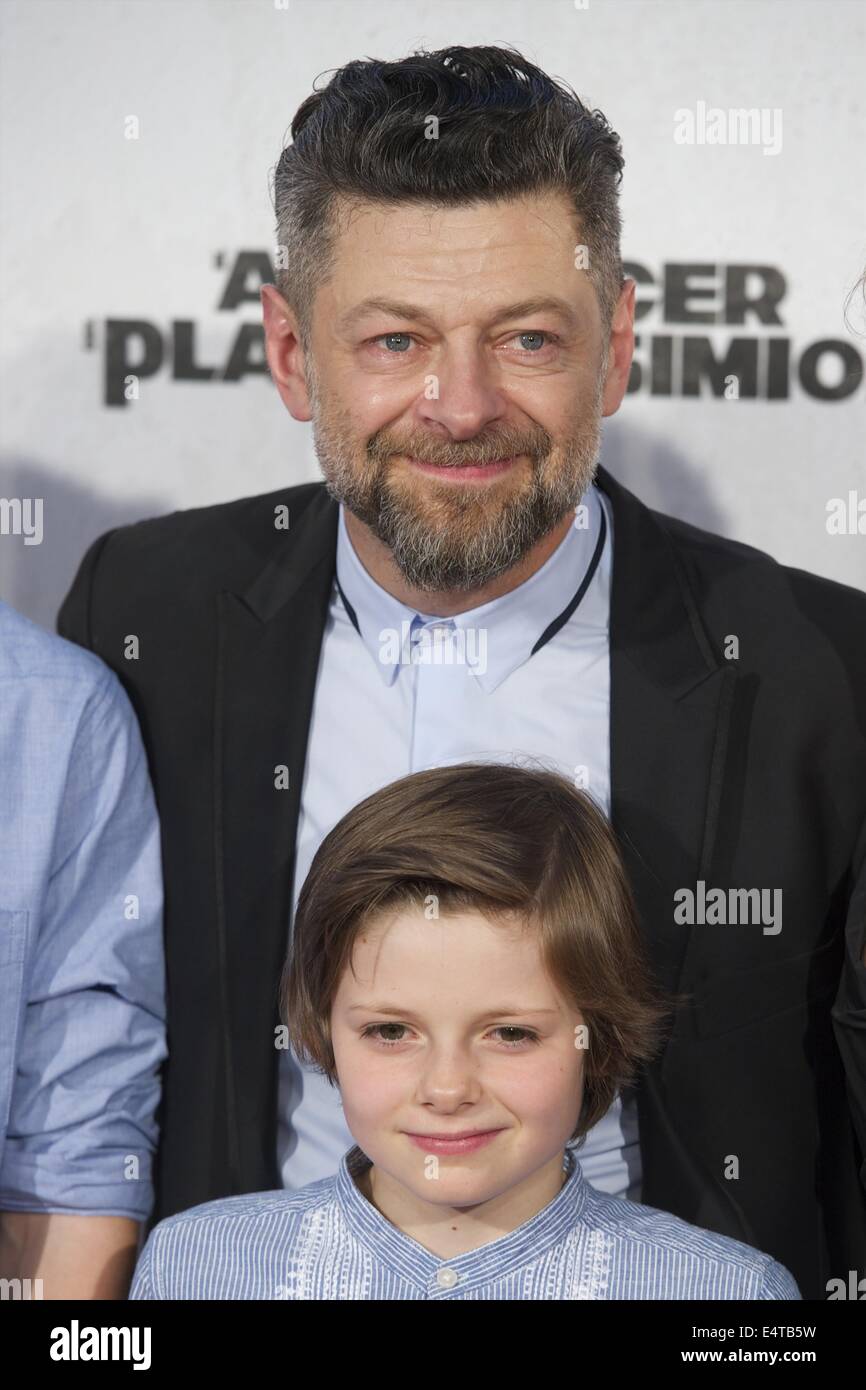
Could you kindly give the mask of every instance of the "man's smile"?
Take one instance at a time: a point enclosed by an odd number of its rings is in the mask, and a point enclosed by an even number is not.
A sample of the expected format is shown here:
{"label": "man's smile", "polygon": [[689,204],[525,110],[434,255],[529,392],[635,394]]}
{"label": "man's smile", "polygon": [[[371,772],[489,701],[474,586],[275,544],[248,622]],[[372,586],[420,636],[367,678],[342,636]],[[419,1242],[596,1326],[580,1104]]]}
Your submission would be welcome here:
{"label": "man's smile", "polygon": [[434,464],[405,454],[405,459],[412,467],[437,478],[453,481],[488,481],[509,471],[518,460],[524,456],[520,455],[483,464],[472,463],[458,466]]}

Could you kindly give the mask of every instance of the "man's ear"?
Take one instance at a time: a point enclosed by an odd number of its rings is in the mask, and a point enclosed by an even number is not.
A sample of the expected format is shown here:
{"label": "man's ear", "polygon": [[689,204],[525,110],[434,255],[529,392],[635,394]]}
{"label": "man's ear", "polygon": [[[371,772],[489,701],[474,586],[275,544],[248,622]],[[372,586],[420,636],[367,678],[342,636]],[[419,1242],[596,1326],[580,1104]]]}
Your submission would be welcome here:
{"label": "man's ear", "polygon": [[301,347],[299,327],[295,314],[274,285],[264,284],[260,292],[262,308],[266,358],[271,376],[285,406],[294,419],[302,422],[312,420],[311,403],[304,372],[304,355]]}
{"label": "man's ear", "polygon": [[602,400],[602,417],[610,416],[617,411],[627,390],[634,349],[634,321],[636,281],[628,277],[625,282],[612,318],[607,354],[607,371]]}

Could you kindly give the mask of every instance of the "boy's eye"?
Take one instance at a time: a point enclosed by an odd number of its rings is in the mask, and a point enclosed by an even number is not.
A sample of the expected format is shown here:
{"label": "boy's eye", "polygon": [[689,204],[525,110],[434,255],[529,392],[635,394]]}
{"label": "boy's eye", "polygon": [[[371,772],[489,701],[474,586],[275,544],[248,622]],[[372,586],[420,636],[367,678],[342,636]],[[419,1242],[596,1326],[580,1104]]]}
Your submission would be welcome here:
{"label": "boy's eye", "polygon": [[493,1031],[511,1034],[519,1034],[520,1037],[506,1040],[509,1045],[515,1046],[525,1043],[537,1043],[539,1039],[538,1035],[527,1029],[517,1026],[503,1026]]}
{"label": "boy's eye", "polygon": [[372,1037],[377,1041],[386,1045],[390,1045],[403,1040],[395,1037],[383,1038],[377,1035],[383,1030],[395,1030],[398,1032],[404,1031],[404,1026],[393,1023],[371,1025],[363,1031],[362,1037]]}
{"label": "boy's eye", "polygon": [[[381,1031],[391,1030],[401,1034],[406,1031],[406,1026],[398,1023],[369,1024],[362,1032],[362,1037],[371,1039],[382,1047],[392,1047],[405,1040],[402,1036],[381,1037]],[[517,1026],[504,1025],[493,1029],[493,1033],[507,1034],[511,1036],[502,1040],[507,1048],[516,1048],[538,1043],[540,1039],[532,1030]]]}

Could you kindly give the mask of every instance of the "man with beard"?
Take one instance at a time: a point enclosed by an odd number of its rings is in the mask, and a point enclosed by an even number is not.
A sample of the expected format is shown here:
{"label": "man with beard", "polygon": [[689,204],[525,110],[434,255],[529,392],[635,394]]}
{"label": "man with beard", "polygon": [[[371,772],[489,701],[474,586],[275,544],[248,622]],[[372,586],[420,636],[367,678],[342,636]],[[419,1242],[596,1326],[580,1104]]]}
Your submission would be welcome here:
{"label": "man with beard", "polygon": [[[579,1156],[589,1182],[763,1249],[791,1270],[807,1299],[866,1260],[864,1011],[866,1003],[862,890],[866,844],[866,656],[853,635],[866,627],[866,598],[854,590],[776,564],[769,556],[650,511],[598,466],[600,420],[622,404],[634,347],[634,282],[622,278],[617,187],[624,161],[605,118],[513,51],[484,47],[350,63],[301,105],[275,175],[277,234],[287,268],[262,294],[270,375],[292,417],[312,424],[325,481],[118,529],[93,544],[60,614],[60,632],[94,648],[124,678],[143,722],[163,828],[170,1028],[156,1217],[227,1194],[303,1185],[332,1173],[351,1141],[335,1089],[294,1060],[277,1021],[277,983],[296,901],[317,845],[347,809],[397,777],[427,766],[479,759],[539,761],[586,787],[610,818],[623,849],[659,984],[683,996],[662,1054],[587,1136]],[[781,891],[785,929],[769,935],[755,922],[683,922],[676,903],[695,886]],[[461,1110],[461,1090],[438,1054],[429,1075],[437,1105]],[[138,661],[123,660],[127,634],[139,636]]]}

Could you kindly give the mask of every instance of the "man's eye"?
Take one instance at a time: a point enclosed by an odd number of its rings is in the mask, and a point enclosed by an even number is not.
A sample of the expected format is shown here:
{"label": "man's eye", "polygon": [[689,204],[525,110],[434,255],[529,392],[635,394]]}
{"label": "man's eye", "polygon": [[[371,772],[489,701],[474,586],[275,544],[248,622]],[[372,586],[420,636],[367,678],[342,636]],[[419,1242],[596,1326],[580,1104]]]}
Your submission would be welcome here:
{"label": "man's eye", "polygon": [[[514,336],[519,339],[524,350],[531,354],[548,345],[556,341],[555,335],[539,330],[527,330]],[[524,340],[545,340],[528,347]]]}
{"label": "man's eye", "polygon": [[[533,355],[558,341],[556,335],[543,330],[526,330],[513,336],[511,341],[518,341],[521,350],[529,355]],[[413,335],[403,332],[393,332],[377,336],[371,341],[375,345],[382,345],[388,355],[400,355],[406,352],[413,342]]]}
{"label": "man's eye", "polygon": [[411,335],[400,332],[393,332],[388,334],[380,335],[372,340],[377,344],[381,343],[386,345],[386,351],[391,352],[396,355],[405,350],[411,342]]}

